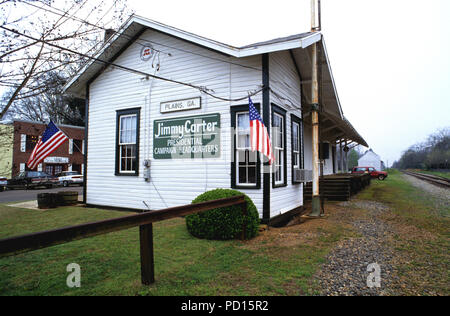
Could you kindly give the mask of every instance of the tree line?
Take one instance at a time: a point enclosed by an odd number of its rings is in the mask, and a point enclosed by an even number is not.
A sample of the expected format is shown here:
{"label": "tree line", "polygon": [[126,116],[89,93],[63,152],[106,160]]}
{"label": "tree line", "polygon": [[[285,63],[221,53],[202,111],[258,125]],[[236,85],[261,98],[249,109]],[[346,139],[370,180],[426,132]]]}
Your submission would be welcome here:
{"label": "tree line", "polygon": [[428,137],[428,139],[424,142],[416,144],[410,147],[405,151],[403,153],[400,159],[394,163],[393,167],[399,169],[443,169],[447,170],[450,169],[450,126],[439,130]]}

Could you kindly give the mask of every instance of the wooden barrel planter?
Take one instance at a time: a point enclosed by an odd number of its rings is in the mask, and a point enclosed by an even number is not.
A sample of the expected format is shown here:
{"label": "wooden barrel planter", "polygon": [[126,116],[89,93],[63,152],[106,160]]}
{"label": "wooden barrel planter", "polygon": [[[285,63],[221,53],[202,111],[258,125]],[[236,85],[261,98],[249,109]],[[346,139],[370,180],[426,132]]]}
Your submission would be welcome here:
{"label": "wooden barrel planter", "polygon": [[58,198],[57,194],[51,193],[41,193],[37,195],[38,208],[41,209],[56,208],[58,205]]}
{"label": "wooden barrel planter", "polygon": [[76,205],[78,202],[78,192],[74,191],[60,191],[62,192],[58,192],[59,201],[59,205],[63,206],[67,206]]}

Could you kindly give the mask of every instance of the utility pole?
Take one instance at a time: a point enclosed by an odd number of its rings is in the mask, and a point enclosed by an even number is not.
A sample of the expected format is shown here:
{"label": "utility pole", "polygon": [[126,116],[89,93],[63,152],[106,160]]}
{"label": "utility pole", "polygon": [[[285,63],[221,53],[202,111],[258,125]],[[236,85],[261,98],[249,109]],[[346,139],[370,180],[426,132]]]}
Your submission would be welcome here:
{"label": "utility pole", "polygon": [[[312,47],[312,102],[311,106],[312,116],[312,139],[313,181],[312,211],[308,216],[315,217],[319,217],[321,213],[320,193],[319,186],[319,173],[320,169],[319,150],[319,112],[320,108],[319,99],[318,65],[318,44],[314,43]],[[320,8],[320,0],[311,0],[311,32],[320,32],[321,28],[320,15],[321,17]],[[318,1],[319,20],[318,25],[316,22],[316,1]]]}

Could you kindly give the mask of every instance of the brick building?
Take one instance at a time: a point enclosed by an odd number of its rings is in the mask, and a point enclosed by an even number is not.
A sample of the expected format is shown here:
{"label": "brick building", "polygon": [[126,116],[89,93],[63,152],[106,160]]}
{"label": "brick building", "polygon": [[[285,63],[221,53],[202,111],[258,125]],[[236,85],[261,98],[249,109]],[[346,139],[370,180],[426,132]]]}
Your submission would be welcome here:
{"label": "brick building", "polygon": [[[84,160],[84,127],[80,127],[67,125],[56,125],[69,137],[69,141],[64,142],[61,146],[48,157],[38,167],[38,171],[43,171],[51,175],[55,175],[63,171],[77,171],[82,173]],[[13,126],[13,140],[12,144],[13,148],[12,163],[12,177],[24,171],[29,170],[26,165],[31,153],[40,137],[42,136],[46,128],[46,124],[36,122],[15,120],[11,125]]]}

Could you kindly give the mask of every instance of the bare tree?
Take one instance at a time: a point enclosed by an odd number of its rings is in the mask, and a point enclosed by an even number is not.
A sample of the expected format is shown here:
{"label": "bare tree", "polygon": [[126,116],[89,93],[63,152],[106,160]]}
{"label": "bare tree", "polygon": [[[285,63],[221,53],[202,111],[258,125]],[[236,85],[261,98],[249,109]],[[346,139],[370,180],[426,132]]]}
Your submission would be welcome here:
{"label": "bare tree", "polygon": [[[28,114],[35,112],[37,120],[43,119],[42,103],[53,104],[62,103],[54,100],[61,97],[54,95],[60,92],[60,88],[68,78],[74,75],[77,69],[87,61],[87,56],[91,55],[102,47],[105,30],[117,29],[132,12],[126,7],[126,0],[67,0],[63,3],[50,0],[0,0],[0,87],[11,89],[0,105],[0,120],[4,118],[6,114],[15,103],[20,103],[16,114],[23,110],[25,106],[29,108]],[[42,80],[49,77],[49,73],[58,76],[58,80]]]}
{"label": "bare tree", "polygon": [[[58,124],[66,124],[80,126],[84,126],[85,110],[85,100],[78,99],[62,93],[61,89],[65,83],[65,79],[57,71],[53,71],[41,75],[36,79],[49,87],[38,95],[16,100],[14,106],[12,106],[5,117],[8,119],[23,119],[45,123],[51,119]],[[5,99],[11,99],[7,94]],[[9,95],[13,92],[9,90]]]}

